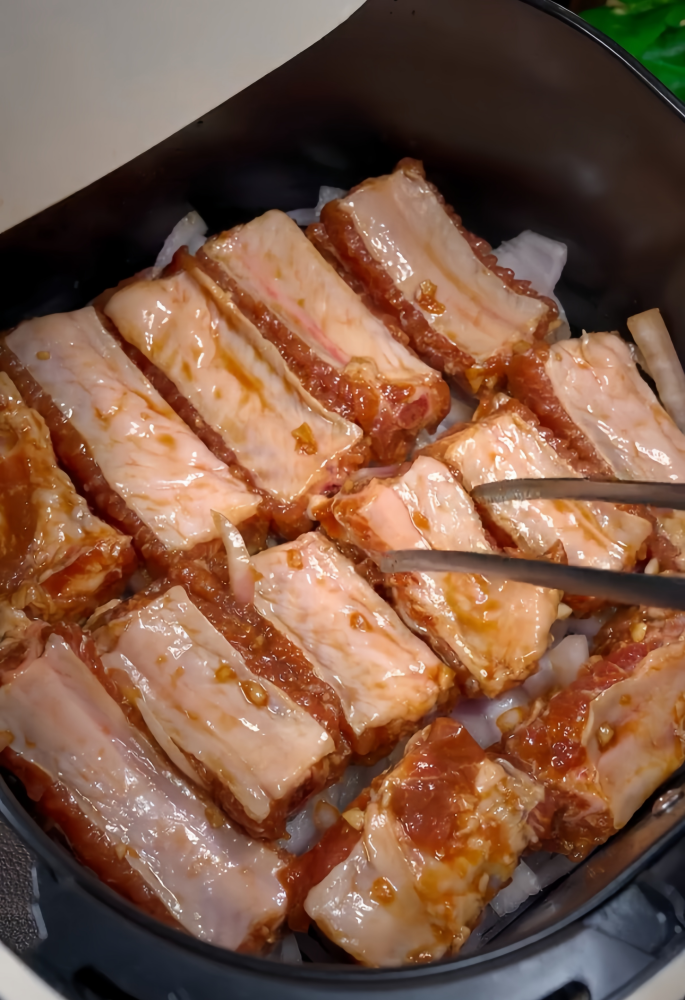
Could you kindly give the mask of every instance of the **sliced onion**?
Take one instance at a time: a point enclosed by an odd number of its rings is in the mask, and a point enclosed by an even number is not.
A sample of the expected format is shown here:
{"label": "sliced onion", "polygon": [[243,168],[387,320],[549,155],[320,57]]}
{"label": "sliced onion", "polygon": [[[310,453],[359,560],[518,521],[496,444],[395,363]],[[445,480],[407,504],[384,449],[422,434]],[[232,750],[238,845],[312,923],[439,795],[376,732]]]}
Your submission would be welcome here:
{"label": "sliced onion", "polygon": [[372,467],[359,469],[352,473],[349,477],[352,482],[357,483],[376,478],[380,479],[389,478],[398,475],[401,468],[401,464],[393,464],[395,465]]}
{"label": "sliced onion", "polygon": [[321,211],[328,202],[345,196],[347,192],[343,189],[329,186],[321,186],[319,190],[318,201],[316,207],[290,210],[286,214],[296,222],[300,227],[305,227],[319,221]]}
{"label": "sliced onion", "polygon": [[658,307],[630,317],[627,321],[628,327],[637,345],[644,357],[648,370],[655,382],[662,404],[681,431],[685,432],[685,374],[664,321]]}
{"label": "sliced onion", "polygon": [[241,604],[250,604],[254,602],[255,586],[255,571],[243,539],[237,528],[222,514],[216,511],[212,511],[214,522],[220,534],[226,550],[231,592]]}
{"label": "sliced onion", "polygon": [[516,910],[527,899],[541,890],[541,884],[535,873],[522,861],[517,867],[510,883],[497,894],[491,901],[490,905],[498,916],[503,916]]}
{"label": "sliced onion", "polygon": [[552,666],[558,684],[563,688],[568,687],[577,677],[580,669],[587,660],[589,655],[589,649],[587,637],[581,634],[572,634],[567,636],[556,646],[548,652],[547,656]]}
{"label": "sliced onion", "polygon": [[190,253],[195,253],[203,244],[208,228],[201,216],[196,211],[192,210],[177,223],[167,237],[161,249],[155,262],[155,268],[162,270],[170,264],[175,252],[183,246],[187,246]]}

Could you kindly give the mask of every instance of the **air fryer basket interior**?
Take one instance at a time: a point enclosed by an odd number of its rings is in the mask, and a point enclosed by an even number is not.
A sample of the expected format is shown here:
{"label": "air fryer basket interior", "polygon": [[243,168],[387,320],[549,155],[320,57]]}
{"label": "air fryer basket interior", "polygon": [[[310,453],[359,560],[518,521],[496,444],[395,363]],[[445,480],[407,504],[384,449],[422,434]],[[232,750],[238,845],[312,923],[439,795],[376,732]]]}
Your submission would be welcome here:
{"label": "air fryer basket interior", "polygon": [[[0,236],[4,291],[0,305],[0,329],[31,315],[80,307],[101,291],[151,263],[170,228],[192,205],[216,231],[275,207],[287,210],[315,204],[320,184],[345,187],[391,168],[402,155],[418,156],[469,227],[495,244],[529,228],[569,244],[569,260],[559,292],[574,331],[622,329],[629,314],[656,305],[662,309],[682,358],[685,353],[685,108],[650,77],[560,6],[545,0],[369,0],[344,25],[292,61],[116,172]],[[448,996],[504,990],[511,998],[544,996],[582,974],[566,973],[560,956],[593,946],[572,921],[598,906],[674,843],[685,824],[684,804],[655,820],[647,807],[626,832],[567,879],[562,894],[539,899],[490,946],[490,954],[417,969],[386,972],[312,964],[291,967],[222,952],[155,924],[109,892],[39,831],[8,786],[0,786],[0,809],[39,857],[37,883],[48,936],[30,948],[26,958],[73,996],[178,1000],[214,997],[227,987],[236,996],[314,997],[350,991],[366,996],[392,988],[407,996]],[[602,958],[632,975],[629,958]]]}

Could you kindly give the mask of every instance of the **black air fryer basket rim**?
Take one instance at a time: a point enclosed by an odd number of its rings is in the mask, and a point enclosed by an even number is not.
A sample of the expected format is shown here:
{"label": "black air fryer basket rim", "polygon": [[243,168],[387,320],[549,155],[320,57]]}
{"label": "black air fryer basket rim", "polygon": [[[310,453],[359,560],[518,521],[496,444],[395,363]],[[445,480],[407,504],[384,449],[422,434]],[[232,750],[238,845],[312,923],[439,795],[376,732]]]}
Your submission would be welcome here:
{"label": "black air fryer basket rim", "polygon": [[578,15],[553,0],[520,0],[520,1],[549,14],[589,37],[622,63],[681,118],[685,121],[685,104],[638,60],[611,38]]}
{"label": "black air fryer basket rim", "polygon": [[[189,952],[226,967],[237,967],[273,978],[305,979],[311,983],[347,980],[350,984],[400,982],[454,974],[484,965],[504,964],[517,953],[530,949],[582,919],[624,888],[645,868],[685,835],[685,813],[654,843],[649,846],[641,856],[625,867],[615,879],[580,905],[537,932],[503,947],[464,958],[458,956],[423,965],[381,969],[334,963],[287,963],[243,954],[204,942],[151,917],[105,884],[59,843],[52,839],[19,803],[4,779],[0,775],[0,813],[41,861],[45,862],[59,881],[69,881],[147,932]],[[657,791],[634,818],[649,821],[652,801],[661,793]],[[685,783],[685,773],[679,772],[680,780],[675,787]],[[616,843],[622,831],[608,843]]]}
{"label": "black air fryer basket rim", "polygon": [[[637,863],[626,870],[622,877],[571,915],[530,937],[502,948],[462,959],[454,958],[422,966],[391,969],[368,969],[347,965],[288,964],[241,954],[206,943],[160,922],[142,912],[99,880],[91,871],[79,864],[66,849],[52,840],[19,802],[4,780],[0,776],[0,814],[37,855],[59,878],[72,881],[89,895],[115,910],[148,933],[163,938],[186,951],[227,968],[232,967],[261,974],[263,978],[286,978],[328,983],[344,981],[348,986],[365,983],[373,984],[406,982],[448,976],[453,979],[458,972],[485,963],[494,966],[514,954],[537,944],[599,906],[610,896],[623,887],[658,854],[666,850],[685,829],[685,820],[679,823]],[[626,67],[685,123],[685,105],[634,58],[604,34],[553,0],[518,0],[553,17],[589,38]]]}

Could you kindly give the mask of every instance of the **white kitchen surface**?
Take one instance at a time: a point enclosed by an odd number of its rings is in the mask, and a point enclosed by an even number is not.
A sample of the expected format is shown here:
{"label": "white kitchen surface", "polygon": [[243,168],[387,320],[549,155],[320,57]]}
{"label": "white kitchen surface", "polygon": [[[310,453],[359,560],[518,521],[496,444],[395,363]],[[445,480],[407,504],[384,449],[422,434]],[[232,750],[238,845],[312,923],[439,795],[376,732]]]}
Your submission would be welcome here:
{"label": "white kitchen surface", "polygon": [[56,992],[45,984],[36,976],[11,952],[0,942],[0,1000],[63,1000]]}
{"label": "white kitchen surface", "polygon": [[322,37],[362,5],[362,0],[192,0],[0,0],[0,233],[108,173],[193,121]]}

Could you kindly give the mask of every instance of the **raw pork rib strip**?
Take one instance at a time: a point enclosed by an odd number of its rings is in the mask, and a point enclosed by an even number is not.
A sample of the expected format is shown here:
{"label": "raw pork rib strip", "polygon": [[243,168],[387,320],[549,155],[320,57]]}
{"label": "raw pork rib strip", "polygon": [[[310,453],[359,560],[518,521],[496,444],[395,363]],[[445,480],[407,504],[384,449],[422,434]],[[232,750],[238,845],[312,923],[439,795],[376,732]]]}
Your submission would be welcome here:
{"label": "raw pork rib strip", "polygon": [[262,502],[203,445],[165,402],[104,329],[92,307],[74,313],[53,315],[24,322],[0,346],[0,366],[12,377],[25,399],[41,413],[51,432],[56,452],[96,509],[133,538],[135,546],[153,568],[165,568],[173,552],[190,556],[224,552],[211,510],[222,512],[236,525],[251,519]]}
{"label": "raw pork rib strip", "polygon": [[66,475],[59,469],[45,423],[38,413],[26,406],[9,378],[0,371],[0,599],[10,600],[13,607],[52,621],[85,617],[99,605],[117,595],[137,565],[130,540],[93,515]]}
{"label": "raw pork rib strip", "polygon": [[231,293],[239,306],[267,338],[273,342],[304,387],[326,407],[358,423],[370,438],[375,457],[384,462],[402,461],[421,429],[434,430],[450,409],[447,383],[396,339],[384,323],[366,307],[287,215],[275,210],[206,242],[197,258],[220,286]]}
{"label": "raw pork rib strip", "polygon": [[684,729],[685,715],[685,614],[631,609],[608,624],[597,639],[601,655],[592,656],[575,682],[552,698],[538,717],[503,739],[501,749],[514,763],[528,771],[549,789],[555,808],[554,824],[542,847],[580,858],[621,828],[656,788],[685,761]]}
{"label": "raw pork rib strip", "polygon": [[[375,783],[365,807],[357,806],[345,812],[334,833],[342,839],[342,850],[336,850],[331,834],[326,840],[331,856],[345,855],[308,894],[303,908],[326,935],[361,963],[372,966],[395,966],[433,961],[460,949],[490,898],[511,878],[521,853],[543,833],[547,819],[544,788],[523,773],[481,749],[460,724],[443,717],[411,739],[401,763]],[[294,863],[306,879],[308,857]],[[356,838],[350,835],[350,827],[358,831]]]}
{"label": "raw pork rib strip", "polygon": [[[618,571],[632,568],[643,545],[652,532],[652,522],[611,504],[554,500],[526,500],[486,505],[487,515],[507,541],[532,558],[548,555],[565,558],[569,564]],[[464,486],[469,491],[481,484],[521,478],[580,478],[573,465],[554,448],[548,439],[550,433],[540,429],[534,416],[527,408],[505,396],[499,396],[493,402],[496,412],[440,439],[430,451],[461,475]]]}
{"label": "raw pork rib strip", "polygon": [[274,839],[284,835],[286,817],[342,770],[344,759],[336,758],[334,741],[314,718],[271,681],[258,677],[247,665],[244,658],[203,615],[180,586],[176,586],[157,596],[135,598],[120,607],[109,623],[95,630],[93,637],[107,675],[117,687],[120,700],[134,705],[157,742],[181,771],[208,790],[215,802],[252,835]]}
{"label": "raw pork rib strip", "polygon": [[[405,158],[390,175],[370,179],[355,187],[345,198],[327,203],[320,214],[326,238],[321,249],[333,248],[340,261],[380,307],[389,310],[404,329],[418,355],[474,392],[498,379],[512,353],[524,349],[558,325],[558,311],[554,301],[538,296],[526,282],[516,281],[511,271],[498,267],[489,245],[466,231],[450,206],[427,180],[421,162]],[[310,235],[320,246],[323,233],[314,226]]]}
{"label": "raw pork rib strip", "polygon": [[386,754],[398,739],[413,732],[421,719],[446,697],[453,680],[452,672],[437,659],[423,642],[412,635],[389,606],[355,570],[354,565],[318,532],[311,532],[292,542],[262,551],[252,561],[261,577],[256,584],[256,606],[269,620],[302,647],[318,674],[338,693],[347,720],[353,750],[358,757]]}
{"label": "raw pork rib strip", "polygon": [[123,338],[123,348],[177,413],[190,425],[209,448],[252,487],[271,495],[279,528],[295,535],[311,526],[305,514],[308,493],[335,490],[367,457],[360,428],[336,414],[327,412],[299,383],[275,348],[237,308],[228,293],[221,291],[190,257],[195,276],[182,271],[154,280],[127,282],[104,304],[104,311]]}
{"label": "raw pork rib strip", "polygon": [[255,604],[238,602],[229,589],[200,563],[181,561],[170,566],[168,579],[157,581],[149,589],[149,593],[164,591],[172,584],[181,585],[203,615],[228,641],[241,655],[249,669],[260,679],[274,684],[294,702],[305,709],[333,739],[339,759],[349,755],[349,746],[343,731],[346,727],[343,709],[338,696],[331,686],[318,675],[313,665],[298,645],[257,611]]}
{"label": "raw pork rib strip", "polygon": [[283,865],[277,854],[265,845],[249,840],[222,817],[214,805],[197,794],[129,720],[92,673],[98,659],[92,647],[77,630],[63,631],[5,649],[0,667],[0,761],[21,779],[42,815],[57,824],[82,862],[96,872],[109,885],[154,916],[181,927],[204,940],[229,948],[253,951],[272,938],[285,913],[286,898],[278,877]]}
{"label": "raw pork rib strip", "polygon": [[[549,630],[556,619],[561,595],[558,591],[482,576],[456,573],[430,574],[416,572],[390,575],[385,579],[399,614],[410,627],[428,640],[434,649],[456,672],[459,685],[465,694],[495,696],[526,679],[536,669],[538,660],[547,650]],[[373,559],[388,550],[417,548],[456,549],[487,552],[496,551],[479,518],[470,497],[445,465],[430,456],[419,456],[404,475],[394,478],[372,480],[355,492],[339,494],[329,505],[330,513],[322,512],[323,523],[329,534],[357,547]]]}
{"label": "raw pork rib strip", "polygon": [[[548,347],[543,344],[534,351],[513,359],[509,373],[511,391],[525,402],[548,427],[576,453],[586,476],[664,482],[685,482],[685,438],[641,376],[626,344],[616,333],[593,333]],[[654,552],[665,567],[685,571],[685,513],[660,511],[657,516],[657,526],[664,544]]]}

